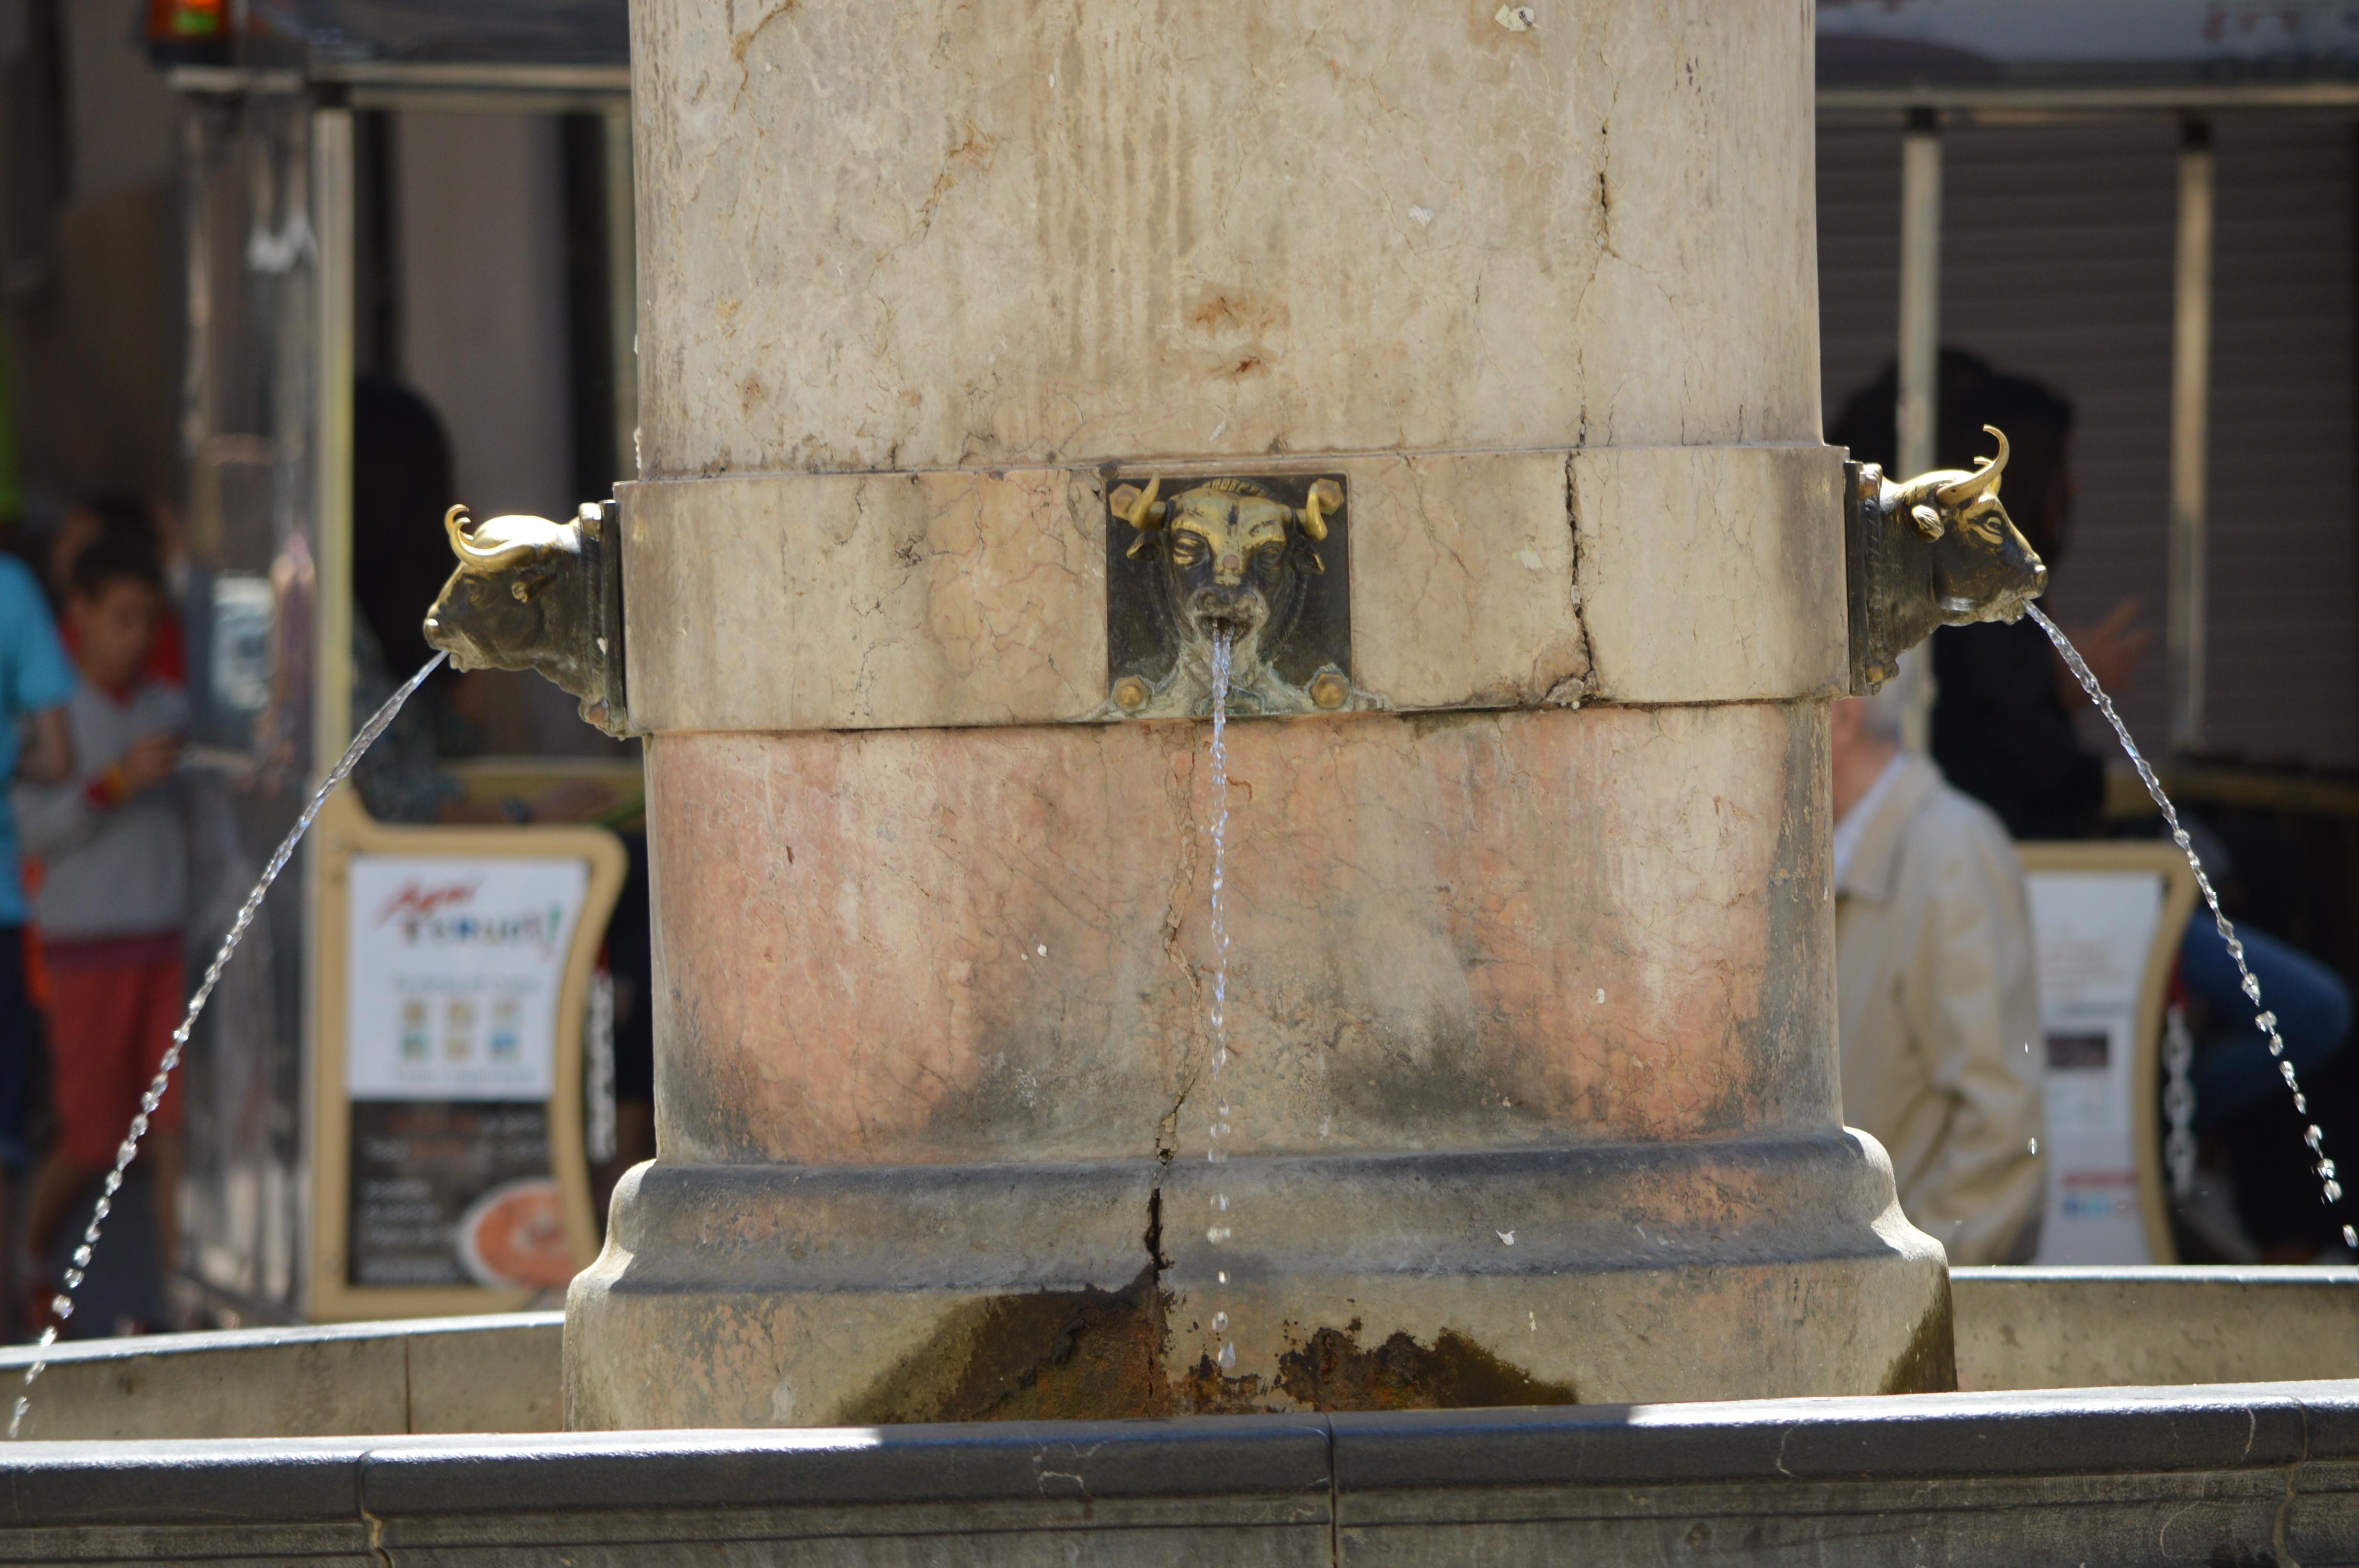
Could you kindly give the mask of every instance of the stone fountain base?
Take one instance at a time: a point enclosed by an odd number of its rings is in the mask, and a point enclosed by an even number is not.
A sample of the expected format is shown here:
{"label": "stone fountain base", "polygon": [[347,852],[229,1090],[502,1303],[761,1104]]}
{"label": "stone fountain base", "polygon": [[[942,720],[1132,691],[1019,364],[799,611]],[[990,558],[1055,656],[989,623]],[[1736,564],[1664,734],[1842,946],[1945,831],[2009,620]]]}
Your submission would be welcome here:
{"label": "stone fountain base", "polygon": [[[606,1253],[572,1287],[567,1348],[568,1422],[580,1428],[1111,1418],[1231,1411],[1510,1405],[1924,1390],[1954,1387],[1947,1273],[1938,1247],[1902,1220],[1881,1150],[1846,1133],[1510,1152],[1238,1159],[1216,1169],[1200,1162],[875,1168],[643,1167],[625,1179]],[[1255,1223],[1253,1244],[1208,1249],[1202,1234],[1215,1182]],[[1214,1309],[1229,1312],[1242,1367],[1277,1367],[1274,1383],[1215,1374],[1208,1326]]]}
{"label": "stone fountain base", "polygon": [[[39,1386],[26,1443],[1,1446],[0,1563],[184,1561],[239,1563],[845,1563],[1681,1562],[1725,1558],[1776,1564],[2354,1563],[2359,1552],[2359,1269],[1959,1270],[1952,1279],[1962,1394],[1454,1411],[715,1432],[557,1433],[561,1314],[261,1330],[66,1344]],[[0,1376],[14,1379],[31,1352],[0,1350]]]}
{"label": "stone fountain base", "polygon": [[[27,1422],[26,1436],[38,1441],[316,1437],[376,1434],[555,1433],[561,1427],[563,1312],[549,1311],[474,1317],[268,1328],[65,1342],[55,1349]],[[1951,1272],[1959,1386],[1969,1392],[2266,1382],[2326,1382],[2359,1379],[2359,1269],[2175,1266],[2063,1269],[1966,1268]],[[0,1348],[0,1387],[19,1381],[32,1348]]]}

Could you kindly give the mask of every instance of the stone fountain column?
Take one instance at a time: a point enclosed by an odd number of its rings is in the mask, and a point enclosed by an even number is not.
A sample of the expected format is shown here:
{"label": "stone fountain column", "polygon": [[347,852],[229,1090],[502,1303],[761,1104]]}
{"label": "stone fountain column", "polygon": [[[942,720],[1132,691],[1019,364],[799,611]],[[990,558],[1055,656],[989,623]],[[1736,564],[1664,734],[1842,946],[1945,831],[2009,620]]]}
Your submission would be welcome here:
{"label": "stone fountain column", "polygon": [[[1050,0],[1032,5],[762,6],[643,0],[634,9],[644,479],[622,492],[630,710],[647,743],[658,939],[658,1160],[625,1180],[606,1250],[569,1300],[568,1413],[578,1427],[795,1423],[1836,1393],[1941,1386],[1950,1364],[1943,1257],[1900,1217],[1882,1152],[1839,1123],[1825,711],[1846,675],[1840,455],[1819,441],[1810,10],[1798,0],[1709,4]],[[1229,1162],[1209,1165],[1208,727],[1119,688],[1142,632],[1124,606],[1137,495],[1235,479],[1296,497],[1318,475],[1347,498],[1323,535],[1289,524],[1288,570],[1319,571],[1333,684],[1304,712],[1231,727]],[[1227,1312],[1239,1360],[1220,1376],[1211,1314]]]}

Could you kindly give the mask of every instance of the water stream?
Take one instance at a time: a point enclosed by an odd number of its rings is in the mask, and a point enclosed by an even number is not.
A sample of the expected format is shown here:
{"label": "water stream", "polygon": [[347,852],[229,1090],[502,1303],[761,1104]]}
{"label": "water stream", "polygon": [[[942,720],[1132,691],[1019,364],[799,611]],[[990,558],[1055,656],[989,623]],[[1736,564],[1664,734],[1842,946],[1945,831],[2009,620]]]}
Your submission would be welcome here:
{"label": "water stream", "polygon": [[49,1307],[53,1321],[42,1332],[8,1422],[7,1437],[16,1440],[29,1408],[31,1388],[46,1368],[46,1357],[74,1309],[73,1294],[84,1279],[114,1201],[190,1040],[192,1030],[269,890],[310,827],[329,795],[347,778],[363,755],[391,724],[406,702],[447,657],[439,651],[368,719],[276,849],[239,910],[196,989],[118,1150],[114,1164],[104,1178],[90,1220]]}
{"label": "water stream", "polygon": [[[2261,985],[2246,965],[2244,946],[2222,909],[2218,895],[2174,807],[2107,695],[2065,633],[2035,604],[2028,611],[2114,732],[2171,832],[2173,841],[2186,860],[2220,935],[2241,977],[2241,990],[2256,1010],[2255,1024],[2267,1038],[2269,1051],[2288,1090],[2296,1110],[2307,1122],[2303,1138],[2312,1156],[2322,1195],[2330,1207],[2343,1196],[2334,1161],[2325,1154],[2321,1127],[2309,1119],[2308,1102],[2292,1063],[2288,1059],[2275,1013],[2263,1007]],[[2347,1224],[2341,1228],[2344,1245],[2359,1251],[2359,1227]]]}
{"label": "water stream", "polygon": [[[122,1143],[50,1310],[55,1321],[44,1330],[8,1422],[8,1438],[16,1439],[29,1407],[31,1387],[46,1369],[46,1355],[74,1310],[73,1293],[82,1283],[119,1189],[201,1015],[260,906],[327,800],[443,659],[439,653],[402,686],[364,725],[267,862],[204,973]],[[1212,661],[1211,812],[1212,860],[1210,920],[1214,965],[1209,1021],[1212,1033],[1207,1162],[1225,1163],[1232,1110],[1223,1085],[1228,1049],[1225,1015],[1230,941],[1226,926],[1225,843],[1229,815],[1226,727],[1233,652],[1232,634],[1224,628],[1214,633]],[[2244,948],[2175,809],[2106,694],[2064,633],[2035,605],[2031,614],[2113,730],[2188,861],[2222,938],[2242,978],[2242,989],[2257,1010],[2262,1002],[2260,984],[2245,965]],[[2308,1103],[2271,1011],[2262,1010],[2256,1019],[2299,1113],[2308,1117]],[[2328,1204],[2343,1196],[2334,1162],[2324,1154],[2322,1130],[2311,1121],[2304,1132]],[[1212,1318],[1222,1373],[1233,1372],[1237,1358],[1227,1312],[1218,1308]],[[1216,1190],[1205,1238],[1216,1248],[1231,1239],[1228,1194]],[[2349,1225],[2342,1231],[2346,1244],[2359,1249],[2359,1234]],[[1215,1273],[1219,1286],[1230,1283],[1225,1270]]]}
{"label": "water stream", "polygon": [[[1212,851],[1210,924],[1214,953],[1212,999],[1209,1015],[1212,1034],[1210,1085],[1213,1105],[1208,1130],[1208,1162],[1217,1166],[1227,1159],[1222,1141],[1229,1134],[1230,1107],[1223,1087],[1223,1070],[1229,1054],[1224,1018],[1230,939],[1224,924],[1225,837],[1229,815],[1227,758],[1225,734],[1233,651],[1232,633],[1223,626],[1214,632],[1212,662],[1212,730],[1210,745]],[[1212,1327],[1221,1341],[1217,1360],[1223,1375],[1233,1372],[1237,1359],[1227,1313],[1216,1301]],[[1216,1191],[1211,1201],[1212,1215],[1205,1238],[1214,1248],[1224,1244],[1233,1234],[1228,1221],[1229,1199],[1224,1191]],[[1229,1281],[1226,1271],[1217,1271],[1217,1282],[1224,1287]]]}

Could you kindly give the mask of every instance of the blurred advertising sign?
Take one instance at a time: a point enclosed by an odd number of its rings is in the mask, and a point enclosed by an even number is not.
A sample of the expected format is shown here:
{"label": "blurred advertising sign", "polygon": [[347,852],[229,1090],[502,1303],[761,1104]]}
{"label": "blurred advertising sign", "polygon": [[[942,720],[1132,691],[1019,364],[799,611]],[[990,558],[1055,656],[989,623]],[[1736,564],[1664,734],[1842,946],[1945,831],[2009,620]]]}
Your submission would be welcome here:
{"label": "blurred advertising sign", "polygon": [[2152,1255],[2141,1185],[2137,1118],[2155,1116],[2150,1075],[2139,1072],[2141,1053],[2154,1049],[2140,1034],[2166,887],[2164,876],[2146,871],[2034,871],[2026,875],[2042,1010],[2048,1195],[2036,1263],[2046,1265],[2139,1264],[2165,1260]]}
{"label": "blurred advertising sign", "polygon": [[348,997],[347,1088],[353,1100],[546,1100],[553,1084],[555,1011],[563,963],[588,891],[589,869],[582,860],[462,860],[371,854],[353,858],[348,912],[354,964]]}
{"label": "blurred advertising sign", "polygon": [[563,1229],[560,1187],[551,1169],[549,1105],[556,1080],[558,1000],[566,959],[589,888],[589,866],[581,860],[465,860],[363,854],[351,861],[346,1088],[353,1103],[348,1278],[353,1285],[474,1285],[560,1288],[577,1267]]}
{"label": "blurred advertising sign", "polygon": [[511,1310],[564,1286],[596,1248],[582,1125],[583,1028],[598,949],[627,864],[620,841],[603,828],[580,826],[396,826],[374,822],[347,790],[327,803],[318,838],[319,994],[312,1054],[312,1256],[309,1266],[308,1314],[321,1321]]}

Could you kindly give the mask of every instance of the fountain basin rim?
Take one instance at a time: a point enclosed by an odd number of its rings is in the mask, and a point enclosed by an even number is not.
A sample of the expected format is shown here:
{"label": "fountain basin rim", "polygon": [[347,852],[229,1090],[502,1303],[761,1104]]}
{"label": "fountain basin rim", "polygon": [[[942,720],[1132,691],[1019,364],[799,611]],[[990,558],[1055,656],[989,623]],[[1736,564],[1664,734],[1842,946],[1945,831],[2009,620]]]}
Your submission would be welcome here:
{"label": "fountain basin rim", "polygon": [[[1298,1501],[1321,1519],[1356,1496],[1390,1509],[1419,1495],[1687,1486],[1747,1487],[2246,1473],[2359,1462],[2359,1380],[1485,1410],[822,1429],[701,1430],[508,1435],[22,1443],[0,1447],[10,1527],[252,1523],[690,1510],[1208,1499]],[[2353,1503],[2346,1481],[2321,1476],[2322,1493]]]}
{"label": "fountain basin rim", "polygon": [[395,1334],[408,1338],[427,1336],[501,1334],[527,1329],[562,1330],[565,1314],[561,1308],[534,1311],[337,1323],[281,1325],[83,1339],[61,1339],[43,1356],[30,1344],[0,1346],[0,1375],[17,1373],[36,1358],[45,1360],[51,1368],[82,1362],[122,1361],[125,1358],[380,1340]]}

